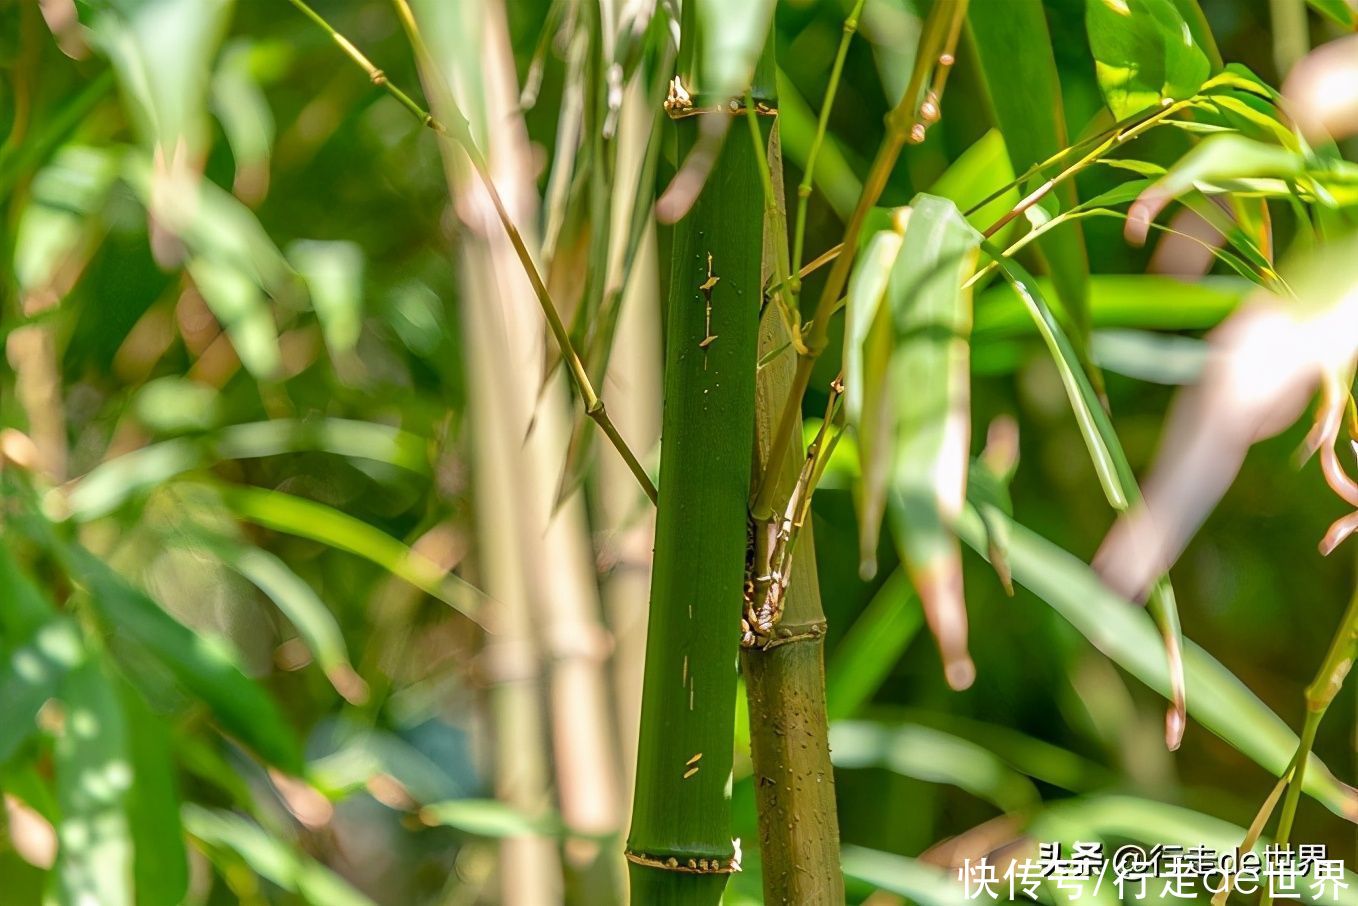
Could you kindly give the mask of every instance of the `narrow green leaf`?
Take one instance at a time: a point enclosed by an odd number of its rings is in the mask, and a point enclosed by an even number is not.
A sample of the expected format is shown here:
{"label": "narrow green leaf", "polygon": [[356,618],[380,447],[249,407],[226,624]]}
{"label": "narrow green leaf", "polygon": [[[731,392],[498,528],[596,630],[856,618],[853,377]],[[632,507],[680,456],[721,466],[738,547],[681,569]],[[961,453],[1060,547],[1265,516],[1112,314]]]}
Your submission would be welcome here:
{"label": "narrow green leaf", "polygon": [[98,659],[90,659],[67,675],[61,694],[65,707],[64,721],[55,746],[55,772],[61,819],[58,825],[59,849],[54,874],[57,902],[66,906],[130,906],[134,901],[131,833],[125,804],[134,778],[128,752],[128,729],[114,685]]}
{"label": "narrow green leaf", "polygon": [[262,288],[244,272],[236,267],[208,258],[194,258],[188,264],[188,271],[208,308],[221,323],[243,365],[254,375],[261,378],[274,378],[282,367],[275,322]]}
{"label": "narrow green leaf", "polygon": [[[1015,580],[1053,608],[1103,653],[1163,697],[1171,694],[1170,676],[1153,621],[1145,611],[1111,592],[1084,562],[1016,522],[1002,516],[1010,536],[1009,554]],[[1289,764],[1297,745],[1297,736],[1229,671],[1198,645],[1186,640],[1184,656],[1187,685],[1192,690],[1187,711],[1202,725],[1277,777]],[[1358,791],[1339,782],[1323,765],[1312,761],[1305,776],[1305,790],[1337,814],[1358,821]],[[987,545],[984,525],[974,510],[968,509],[958,524],[961,538],[984,557]]]}
{"label": "narrow green leaf", "polygon": [[1341,27],[1351,31],[1358,30],[1358,9],[1348,0],[1306,0],[1310,6],[1323,16]]}
{"label": "narrow green leaf", "polygon": [[828,716],[831,721],[852,716],[873,697],[923,625],[923,612],[904,572],[897,569],[872,598],[867,607],[849,626],[844,637],[834,649],[826,666],[826,691]]}
{"label": "narrow green leaf", "polygon": [[351,664],[340,627],[331,611],[311,587],[276,556],[258,547],[225,544],[218,547],[226,563],[254,584],[272,600],[294,626],[330,682],[346,700],[357,704],[366,700],[368,689]]}
{"label": "narrow green leaf", "polygon": [[[66,675],[82,663],[86,655],[79,629],[73,621],[64,617],[54,617],[36,631],[30,642],[13,650],[6,663],[0,664],[0,727],[6,728],[0,735],[0,763],[7,761],[37,732],[36,718],[43,705],[56,695]],[[0,600],[0,607],[6,606],[9,601]]]}
{"label": "narrow green leaf", "polygon": [[848,877],[907,898],[909,902],[930,906],[964,906],[975,901],[968,898],[955,873],[947,871],[914,858],[849,844],[844,846],[842,856],[844,873]]}
{"label": "narrow green leaf", "polygon": [[180,816],[180,800],[171,748],[170,726],[165,716],[152,712],[138,692],[125,683],[119,682],[120,697],[129,730],[129,753],[134,780],[128,796],[127,811],[134,844],[134,876],[138,906],[178,906],[185,901],[189,882],[187,856]]}
{"label": "narrow green leaf", "polygon": [[288,248],[288,259],[307,283],[313,308],[318,318],[327,347],[333,356],[342,358],[352,353],[359,339],[362,315],[364,257],[360,247],[353,242],[304,240],[295,242]]}
{"label": "narrow green leaf", "polygon": [[275,135],[275,124],[272,112],[260,81],[261,58],[266,56],[261,47],[248,39],[240,38],[230,42],[223,52],[211,80],[210,105],[223,130],[235,164],[234,192],[248,203],[258,203],[267,192],[269,181],[269,166]]}
{"label": "narrow green leaf", "polygon": [[[991,129],[958,156],[929,188],[930,194],[952,200],[960,210],[969,210],[997,191],[1013,183],[1015,176],[1004,134],[998,129]],[[997,221],[1019,202],[1019,192],[1016,186],[1003,192],[986,204],[968,215],[966,219],[976,230],[983,230]],[[996,235],[997,241],[1003,242],[1011,229],[1007,228]],[[1016,220],[1011,226],[1016,230],[1019,225]]]}
{"label": "narrow green leaf", "polygon": [[1100,416],[1107,417],[1067,337],[1039,291],[1035,280],[1017,262],[1007,258],[997,249],[985,242],[982,247],[990,254],[1027,309],[1056,365],[1081,434],[1106,497],[1115,510],[1127,509],[1128,500],[1119,477],[1114,457],[1099,427]]}
{"label": "narrow green leaf", "polygon": [[837,721],[831,728],[830,741],[835,767],[842,769],[880,767],[915,779],[956,786],[992,804],[1005,813],[1025,813],[1037,808],[1041,800],[1032,782],[1007,764],[994,753],[980,745],[934,728],[909,723],[887,724],[879,721]]}
{"label": "narrow green leaf", "polygon": [[442,570],[438,566],[397,539],[358,519],[329,506],[280,492],[244,487],[231,487],[222,491],[223,500],[239,517],[264,527],[320,542],[366,559],[475,620],[480,607],[482,594],[463,580]]}
{"label": "narrow green leaf", "polygon": [[527,815],[495,799],[457,799],[432,804],[420,810],[420,818],[425,824],[451,827],[473,835],[494,838],[525,836],[560,836],[564,831],[559,819],[552,816],[538,817]]}
{"label": "narrow green leaf", "polygon": [[[1030,275],[1016,261],[995,258],[1006,278],[1024,299],[1057,366],[1099,478],[1110,504],[1115,510],[1122,511],[1141,498],[1139,486],[1109,416],[1080,365]],[[1172,706],[1167,713],[1165,739],[1170,750],[1178,749],[1184,729],[1186,692],[1183,665],[1183,641],[1173,587],[1166,575],[1158,578],[1150,591],[1147,605],[1161,632],[1166,659],[1169,666]],[[986,521],[1003,524],[991,507],[984,511]],[[994,254],[993,246],[982,244],[989,254]]]}
{"label": "narrow green leaf", "polygon": [[278,839],[247,819],[227,811],[209,809],[193,803],[186,803],[182,810],[184,826],[189,833],[203,843],[210,850],[225,850],[242,859],[256,873],[313,906],[374,906],[372,901],[326,867],[302,854],[299,846]]}
{"label": "narrow green leaf", "polygon": [[[885,378],[891,405],[887,424],[894,441],[887,501],[894,537],[941,653],[948,682],[955,689],[967,688],[974,678],[974,667],[967,652],[965,605],[963,601],[960,550],[951,527],[964,502],[970,443],[970,393],[969,340],[972,318],[970,289],[964,286],[974,269],[980,237],[950,200],[921,194],[914,199],[901,248],[893,266],[887,290],[893,341]],[[859,436],[876,429],[867,423]],[[875,537],[863,541],[875,546]]]}
{"label": "narrow green leaf", "polygon": [[1193,31],[1171,0],[1086,0],[1086,23],[1090,45],[1095,59],[1097,77],[1105,98],[1116,119],[1124,119],[1168,99],[1178,100],[1188,98],[1198,91],[1211,73],[1211,64]]}
{"label": "narrow green leaf", "polygon": [[[1021,174],[1069,147],[1059,73],[1041,0],[1006,0],[971,5],[967,21],[988,95],[1015,174]],[[1053,278],[1064,315],[1075,330],[1075,341],[1082,344],[1088,329],[1087,294],[1089,264],[1082,226],[1076,222],[1043,238],[1039,247]],[[1063,209],[1073,208],[1078,200],[1073,180],[1065,182],[1052,193]]]}
{"label": "narrow green leaf", "polygon": [[886,373],[891,352],[890,313],[882,303],[894,264],[903,242],[900,230],[880,230],[874,234],[856,263],[848,286],[843,359],[845,372],[845,406],[849,424],[855,428],[862,467],[859,500],[860,567],[868,574],[875,573],[876,540],[884,511],[891,453],[890,424],[885,408],[888,403]]}
{"label": "narrow green leaf", "polygon": [[111,629],[135,640],[161,661],[190,693],[205,702],[225,730],[246,744],[268,762],[291,774],[300,773],[303,764],[294,734],[265,690],[242,673],[226,643],[200,635],[173,618],[153,600],[118,577],[110,568],[83,548],[72,545],[65,549],[74,574],[88,589],[93,603]]}
{"label": "narrow green leaf", "polygon": [[115,150],[68,144],[60,150],[50,164],[37,174],[31,186],[31,200],[22,209],[15,233],[13,250],[14,274],[20,290],[26,293],[54,290],[61,284],[60,275],[70,272],[73,263],[86,261],[92,252],[99,222],[98,214],[117,176],[119,157]]}
{"label": "narrow green leaf", "polygon": [[1143,191],[1129,210],[1126,230],[1129,239],[1139,243],[1144,241],[1151,222],[1172,200],[1204,183],[1248,177],[1275,177],[1294,180],[1304,172],[1305,160],[1298,152],[1229,134],[1208,138],[1182,158],[1163,176]]}
{"label": "narrow green leaf", "polygon": [[70,517],[83,522],[108,514],[134,495],[149,490],[182,473],[227,459],[247,459],[313,450],[379,462],[422,474],[428,471],[427,441],[415,435],[383,425],[344,419],[294,420],[281,419],[230,426],[200,439],[177,438],[145,447],[104,462],[79,479],[67,493],[65,504]]}
{"label": "narrow green leaf", "polygon": [[156,3],[128,3],[115,0],[83,0],[76,7],[88,29],[93,44],[109,57],[145,140],[160,147],[167,157],[200,149],[205,139],[203,119],[210,76],[209,67],[228,21],[232,4],[229,0],[162,0]]}

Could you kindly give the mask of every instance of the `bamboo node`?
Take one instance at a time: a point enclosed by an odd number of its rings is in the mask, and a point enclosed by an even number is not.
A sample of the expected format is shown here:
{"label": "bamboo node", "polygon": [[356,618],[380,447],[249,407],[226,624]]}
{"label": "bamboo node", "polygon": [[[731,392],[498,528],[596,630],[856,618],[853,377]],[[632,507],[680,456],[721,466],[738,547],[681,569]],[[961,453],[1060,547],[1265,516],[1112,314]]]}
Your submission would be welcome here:
{"label": "bamboo node", "polygon": [[[664,110],[672,120],[709,113],[726,113],[734,117],[746,115],[746,108],[743,97],[733,97],[728,99],[726,103],[709,106],[700,106],[696,103],[681,79],[677,74],[670,82],[667,96],[662,105]],[[777,108],[765,101],[760,100],[755,102],[754,109],[756,114],[762,116],[777,116]]]}
{"label": "bamboo node", "polygon": [[642,853],[627,849],[624,855],[628,862],[659,870],[685,874],[732,874],[741,871],[739,857],[727,858],[718,857],[710,858],[688,858],[682,862],[674,856],[664,857]]}

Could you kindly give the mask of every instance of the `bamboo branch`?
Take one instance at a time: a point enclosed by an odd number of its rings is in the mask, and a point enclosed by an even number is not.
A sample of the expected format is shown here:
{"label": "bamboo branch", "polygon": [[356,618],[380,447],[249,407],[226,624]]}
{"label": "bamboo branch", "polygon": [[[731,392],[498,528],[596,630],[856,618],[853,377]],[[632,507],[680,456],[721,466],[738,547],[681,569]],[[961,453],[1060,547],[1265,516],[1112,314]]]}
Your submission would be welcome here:
{"label": "bamboo branch", "polygon": [[[914,69],[903,97],[887,118],[887,134],[878,151],[844,235],[841,251],[836,257],[808,327],[804,325],[804,341],[808,352],[800,355],[788,397],[782,409],[772,440],[770,461],[762,476],[751,512],[757,521],[767,521],[772,514],[777,480],[793,439],[793,430],[815,361],[828,343],[828,322],[849,276],[858,239],[869,212],[885,188],[900,153],[907,141],[922,142],[928,123],[938,118],[940,100],[968,6],[968,0],[934,4],[926,18]],[[921,101],[927,83],[930,89]]]}
{"label": "bamboo branch", "polygon": [[[808,152],[802,181],[799,185],[791,271],[796,274],[800,271],[804,247],[805,227],[810,195],[812,191],[816,160],[827,131],[828,120],[833,107],[847,54],[852,38],[856,32],[866,0],[856,0],[854,7],[844,22],[840,42],[832,68],[817,124],[817,128]],[[800,279],[793,283],[792,291],[795,296],[800,290]]]}
{"label": "bamboo branch", "polygon": [[[425,125],[441,136],[451,138],[462,148],[491,200],[497,215],[526,274],[575,385],[582,398],[586,414],[599,426],[626,463],[632,474],[654,504],[657,500],[657,491],[639,460],[623,439],[607,413],[604,402],[595,389],[579,356],[541,275],[517,227],[508,212],[492,178],[487,162],[472,138],[469,123],[451,96],[446,100],[454,118],[449,125],[437,119],[387,78],[361,51],[302,0],[288,0],[314,23],[325,31],[358,66],[366,72],[373,83],[383,88]],[[418,54],[425,60],[430,59],[407,0],[393,0]]]}

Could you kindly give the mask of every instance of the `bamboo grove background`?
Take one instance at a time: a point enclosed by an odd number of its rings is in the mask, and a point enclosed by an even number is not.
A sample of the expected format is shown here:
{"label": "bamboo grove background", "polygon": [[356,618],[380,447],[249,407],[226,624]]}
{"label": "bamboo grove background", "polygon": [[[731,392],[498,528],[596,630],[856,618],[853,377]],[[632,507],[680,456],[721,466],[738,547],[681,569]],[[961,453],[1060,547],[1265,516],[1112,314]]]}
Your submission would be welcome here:
{"label": "bamboo grove background", "polygon": [[[674,828],[695,828],[742,871],[702,878],[703,892],[660,890],[632,863],[633,902],[834,902],[887,902],[958,903],[953,867],[981,853],[1028,853],[1044,839],[1239,844],[1264,804],[1270,833],[1353,856],[1358,803],[1353,690],[1327,683],[1351,662],[1353,571],[1344,523],[1354,350],[1354,148],[1316,131],[1354,129],[1304,78],[1320,62],[1354,83],[1356,12],[1341,0],[880,0],[718,4],[599,0],[291,2],[284,0],[0,0],[0,337],[0,793],[0,903],[608,904],[628,899],[625,852],[679,851]],[[795,645],[737,653],[740,613],[702,625],[721,656],[701,673],[647,615],[739,573],[746,503],[767,520],[802,470],[801,441],[828,452],[792,559],[783,631],[814,634],[825,664]],[[1148,500],[1183,522],[1173,584],[1115,554],[1137,534],[1138,475]],[[826,723],[834,777],[785,814],[751,759],[806,765],[789,738],[823,752]],[[677,441],[692,421],[668,411],[669,473],[660,463],[661,402],[684,380],[717,392],[731,421]],[[939,399],[971,432],[967,498],[948,501],[929,468],[949,450]],[[670,121],[677,71],[704,72],[740,113]],[[662,779],[649,766],[687,732],[704,740]],[[969,631],[959,635],[948,583],[930,584],[936,564],[964,586]],[[1266,311],[1262,343],[1230,345],[1250,312]],[[656,667],[686,693],[654,696],[642,678]],[[1264,431],[1253,403],[1287,415]],[[940,379],[943,396],[901,392]],[[840,858],[792,862],[836,845]]]}

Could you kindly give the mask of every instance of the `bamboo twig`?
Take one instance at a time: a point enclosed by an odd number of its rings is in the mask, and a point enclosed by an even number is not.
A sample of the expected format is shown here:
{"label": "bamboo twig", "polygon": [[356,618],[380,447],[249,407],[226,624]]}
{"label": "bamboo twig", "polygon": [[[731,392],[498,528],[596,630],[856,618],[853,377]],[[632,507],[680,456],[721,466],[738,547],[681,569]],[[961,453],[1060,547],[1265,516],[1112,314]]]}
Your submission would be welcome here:
{"label": "bamboo twig", "polygon": [[[818,119],[816,132],[808,152],[802,181],[799,185],[791,271],[795,274],[800,271],[804,248],[805,228],[809,202],[812,191],[816,160],[827,131],[828,120],[834,104],[848,51],[866,0],[856,0],[854,7],[844,22],[840,42],[832,68]],[[800,278],[793,282],[791,290],[794,296],[800,292]]]}
{"label": "bamboo twig", "polygon": [[[657,490],[636,455],[627,445],[608,415],[602,398],[598,395],[574,346],[537,266],[495,185],[486,160],[472,138],[468,121],[452,97],[448,98],[449,111],[455,118],[450,125],[438,120],[386,77],[356,46],[341,34],[303,0],[288,0],[330,36],[358,66],[366,72],[373,83],[383,88],[425,125],[441,136],[451,138],[463,149],[484,187],[529,281],[582,400],[586,413],[604,432],[652,503],[658,499]],[[392,0],[420,57],[426,61],[431,58],[418,31],[413,14],[406,0]]]}
{"label": "bamboo twig", "polygon": [[[757,521],[767,521],[772,515],[777,479],[791,443],[793,428],[810,379],[813,364],[828,342],[828,321],[847,281],[857,242],[870,209],[877,203],[906,141],[922,142],[928,123],[937,119],[940,99],[968,7],[968,0],[949,3],[935,3],[925,22],[914,69],[904,96],[887,117],[887,134],[878,151],[844,235],[841,252],[837,255],[803,338],[807,351],[799,356],[797,368],[773,436],[770,461],[763,473],[751,513]],[[930,89],[921,101],[927,80]]]}

